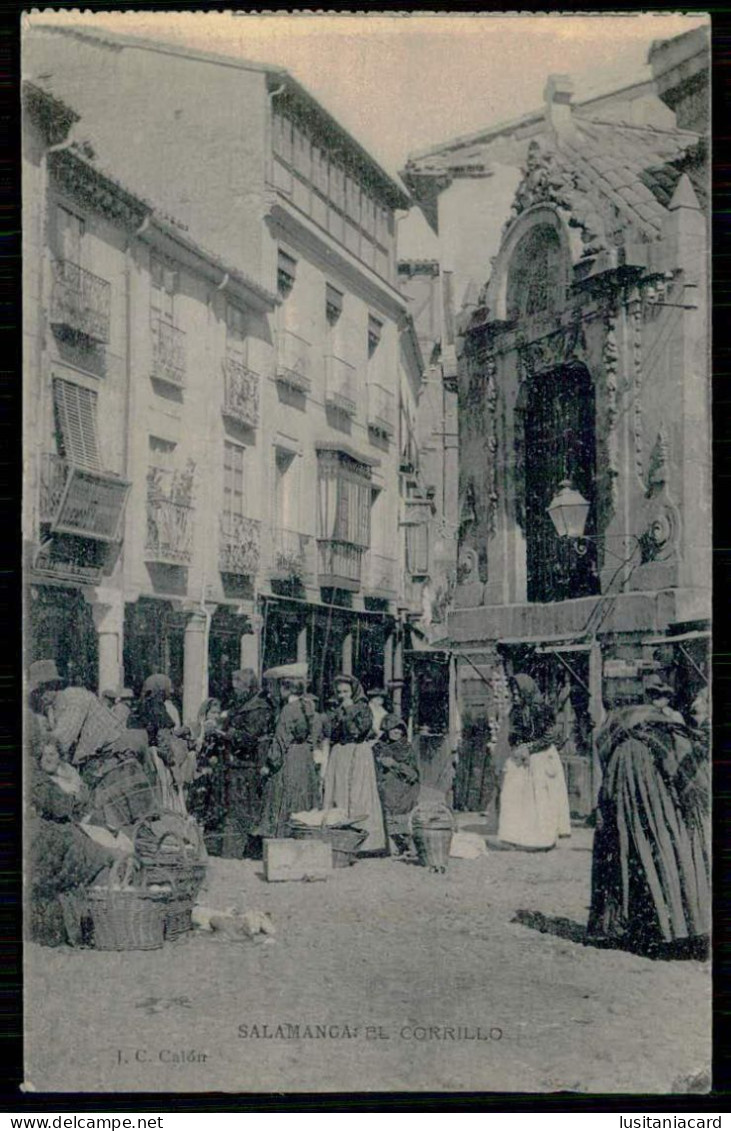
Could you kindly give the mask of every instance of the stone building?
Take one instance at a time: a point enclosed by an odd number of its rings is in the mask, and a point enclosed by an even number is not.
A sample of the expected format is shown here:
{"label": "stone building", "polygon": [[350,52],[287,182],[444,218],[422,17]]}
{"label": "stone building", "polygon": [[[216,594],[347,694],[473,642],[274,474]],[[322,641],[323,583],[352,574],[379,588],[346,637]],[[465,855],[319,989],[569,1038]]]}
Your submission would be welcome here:
{"label": "stone building", "polygon": [[[84,177],[107,175],[109,200],[123,192],[134,217],[117,227],[93,201],[83,238],[113,245],[99,259],[111,329],[93,348],[116,378],[98,377],[100,447],[127,494],[124,536],[113,571],[104,573],[103,586],[115,588],[114,619],[125,680],[136,684],[152,667],[168,671],[184,692],[188,717],[206,692],[221,694],[240,661],[257,668],[308,657],[315,690],[326,697],[337,668],[357,673],[367,685],[392,682],[397,700],[408,677],[409,624],[423,620],[423,588],[429,583],[436,507],[405,453],[418,451],[418,405],[425,365],[406,300],[397,287],[395,212],[410,203],[403,190],[292,77],[282,70],[84,28],[49,26],[34,21],[24,40],[24,70],[76,110],[93,162],[76,149],[64,158],[84,166]],[[48,400],[55,335],[41,302],[36,313],[47,362],[28,364]],[[166,373],[154,373],[154,324],[162,327]],[[50,621],[43,640],[56,637]]]}
{"label": "stone building", "polygon": [[455,277],[459,376],[460,540],[459,579],[448,632],[459,661],[458,698],[464,731],[456,800],[467,808],[484,807],[495,792],[495,767],[505,753],[508,673],[531,672],[556,705],[574,813],[589,813],[598,783],[592,739],[607,707],[641,697],[643,674],[660,666],[673,678],[681,711],[707,679],[711,558],[709,373],[708,368],[708,174],[706,145],[708,58],[707,28],[665,45],[654,44],[649,58],[656,72],[618,91],[572,105],[572,83],[563,75],[548,78],[544,110],[410,159],[403,177],[446,243],[444,261]]}

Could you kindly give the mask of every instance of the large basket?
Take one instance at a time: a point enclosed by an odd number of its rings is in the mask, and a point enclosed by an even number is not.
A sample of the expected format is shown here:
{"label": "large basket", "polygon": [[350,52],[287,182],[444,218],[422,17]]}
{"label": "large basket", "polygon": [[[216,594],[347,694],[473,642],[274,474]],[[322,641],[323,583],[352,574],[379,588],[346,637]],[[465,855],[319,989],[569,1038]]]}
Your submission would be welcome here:
{"label": "large basket", "polygon": [[368,836],[367,831],[356,828],[342,828],[322,826],[292,826],[291,829],[292,839],[318,839],[330,844],[332,849],[333,866],[337,868],[346,867],[354,863],[357,857],[358,850]]}
{"label": "large basket", "polygon": [[162,947],[164,940],[164,919],[166,904],[140,889],[107,890],[91,888],[86,895],[86,901],[93,923],[93,936],[95,949],[116,951],[137,950],[149,950]]}
{"label": "large basket", "polygon": [[173,861],[169,862],[143,862],[143,871],[144,883],[146,887],[157,886],[169,888],[170,897],[175,900],[189,900],[194,901],[204,883],[206,874],[206,865],[200,862],[190,863]]}
{"label": "large basket", "polygon": [[141,764],[135,757],[129,757],[116,763],[106,770],[94,786],[92,797],[93,806],[103,814],[105,826],[114,831],[134,824],[155,811],[156,804],[153,790]]}
{"label": "large basket", "polygon": [[412,834],[419,862],[433,871],[445,873],[448,865],[450,849],[453,832],[453,818],[450,810],[445,805],[432,808],[418,808],[413,812],[411,820]]}
{"label": "large basket", "polygon": [[192,929],[192,914],[193,904],[192,900],[172,900],[164,905],[164,917],[163,928],[165,941],[174,941]]}

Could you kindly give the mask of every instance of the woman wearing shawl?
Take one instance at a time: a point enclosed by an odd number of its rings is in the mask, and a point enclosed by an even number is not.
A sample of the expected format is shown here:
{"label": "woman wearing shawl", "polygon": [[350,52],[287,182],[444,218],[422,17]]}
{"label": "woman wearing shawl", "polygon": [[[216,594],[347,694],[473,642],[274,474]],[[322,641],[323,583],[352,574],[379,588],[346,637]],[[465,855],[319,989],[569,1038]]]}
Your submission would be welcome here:
{"label": "woman wearing shawl", "polygon": [[706,816],[704,809],[704,775],[707,771],[707,751],[670,706],[671,688],[657,676],[650,676],[645,689],[647,702],[614,712],[596,739],[603,777],[598,803],[592,867],[592,897],[588,928],[589,937],[648,953],[665,944],[706,939],[711,901]]}
{"label": "woman wearing shawl", "polygon": [[261,770],[273,727],[273,713],[270,701],[260,690],[256,674],[252,669],[241,669],[232,674],[232,691],[224,717],[223,728],[226,750],[225,789],[225,814],[222,851],[222,856],[239,859],[258,850],[257,833],[262,814],[262,779]]}
{"label": "woman wearing shawl", "polygon": [[374,750],[379,790],[383,804],[386,826],[394,855],[402,855],[411,847],[409,816],[418,800],[420,787],[418,763],[415,752],[407,737],[406,723],[397,714],[386,714],[382,721],[383,738],[375,743]]}
{"label": "woman wearing shawl", "polygon": [[518,674],[512,681],[513,706],[510,713],[511,751],[504,768],[500,802],[498,840],[507,847],[535,851],[548,850],[554,847],[560,837],[569,837],[571,831],[568,795],[563,767],[554,743],[554,715],[533,679],[524,674]]}
{"label": "woman wearing shawl", "polygon": [[221,704],[217,698],[207,698],[202,704],[199,710],[195,728],[196,771],[186,789],[187,809],[204,831],[207,846],[213,854],[219,854],[225,811],[224,777],[225,741],[222,733]]}
{"label": "woman wearing shawl", "polygon": [[279,685],[280,695],[284,704],[278,718],[273,739],[260,775],[264,778],[263,809],[260,831],[263,837],[281,837],[287,835],[291,813],[318,808],[319,782],[313,755],[317,718],[313,701],[305,695],[306,685],[302,678],[282,678]]}
{"label": "woman wearing shawl", "polygon": [[170,679],[162,673],[156,673],[147,679],[143,685],[141,700],[134,715],[130,717],[127,725],[129,729],[144,729],[147,733],[150,757],[155,771],[158,803],[161,809],[187,816],[184,788],[194,777],[196,765],[195,752],[189,750],[187,742],[181,733],[180,721],[177,709],[172,701],[173,688]]}
{"label": "woman wearing shawl", "polygon": [[361,825],[369,834],[361,847],[361,852],[382,852],[387,845],[383,814],[378,790],[372,745],[368,740],[373,728],[373,716],[360,684],[352,676],[340,675],[335,679],[335,692],[339,702],[330,718],[330,735],[331,747],[324,782],[323,809],[336,808],[345,810],[350,818],[363,817]]}

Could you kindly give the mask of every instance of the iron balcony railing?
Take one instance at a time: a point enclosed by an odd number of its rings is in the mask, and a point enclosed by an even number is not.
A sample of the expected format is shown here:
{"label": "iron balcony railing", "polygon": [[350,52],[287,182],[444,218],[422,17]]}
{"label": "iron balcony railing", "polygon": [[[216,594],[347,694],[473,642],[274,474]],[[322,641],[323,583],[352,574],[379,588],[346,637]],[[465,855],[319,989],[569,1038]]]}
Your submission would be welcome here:
{"label": "iron balcony railing", "polygon": [[185,385],[186,365],[185,332],[160,318],[152,321],[152,376],[156,379],[181,388]]}
{"label": "iron balcony railing", "polygon": [[328,355],[324,357],[325,367],[325,379],[326,383],[325,398],[327,404],[352,417],[356,415],[357,409],[357,372],[354,366],[333,355]]}
{"label": "iron balcony railing", "polygon": [[391,391],[376,383],[369,383],[367,387],[368,407],[368,427],[390,438],[395,432],[395,400],[394,395]]}
{"label": "iron balcony railing", "polygon": [[42,456],[40,477],[39,518],[41,522],[49,524],[54,533],[69,534],[102,542],[114,542],[120,539],[123,514],[129,487],[128,483],[111,473],[82,468],[64,461],[57,455],[47,453]]}
{"label": "iron balcony railing", "polygon": [[193,537],[193,506],[156,495],[147,495],[147,531],[145,547],[145,558],[148,562],[171,565],[188,565],[192,559]]}
{"label": "iron balcony railing", "polygon": [[318,540],[318,568],[319,582],[321,586],[351,589],[358,589],[361,585],[364,549],[353,544],[330,540]]}
{"label": "iron balcony railing", "polygon": [[67,260],[55,259],[52,263],[53,286],[51,308],[51,323],[55,326],[102,344],[109,343],[111,286],[109,282]]}
{"label": "iron balcony railing", "polygon": [[369,550],[368,561],[368,589],[374,592],[391,595],[395,595],[397,591],[397,564],[395,560]]}
{"label": "iron balcony railing", "polygon": [[256,427],[259,421],[259,407],[260,385],[259,376],[243,364],[238,358],[227,356],[224,362],[224,394],[223,415],[249,427]]}
{"label": "iron balcony railing", "polygon": [[260,548],[260,522],[242,515],[224,514],[221,518],[219,546],[219,569],[221,573],[252,577],[256,575],[259,569],[261,553]]}
{"label": "iron balcony railing", "polygon": [[307,340],[289,330],[281,330],[278,335],[277,346],[277,368],[276,372],[277,380],[302,392],[309,392],[311,385],[311,346]]}
{"label": "iron balcony railing", "polygon": [[310,536],[285,528],[275,527],[272,532],[272,572],[276,577],[304,580],[313,577],[315,570],[312,551],[314,547],[313,540]]}

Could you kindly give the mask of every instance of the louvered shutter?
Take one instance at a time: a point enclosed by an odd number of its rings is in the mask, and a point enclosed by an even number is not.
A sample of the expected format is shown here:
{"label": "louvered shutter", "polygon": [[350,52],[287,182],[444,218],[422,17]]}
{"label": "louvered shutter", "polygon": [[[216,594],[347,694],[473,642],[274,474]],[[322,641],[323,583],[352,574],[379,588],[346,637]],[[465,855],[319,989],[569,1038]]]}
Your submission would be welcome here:
{"label": "louvered shutter", "polygon": [[64,457],[70,464],[90,470],[101,470],[97,430],[97,393],[70,382],[57,378],[54,381],[54,401]]}

